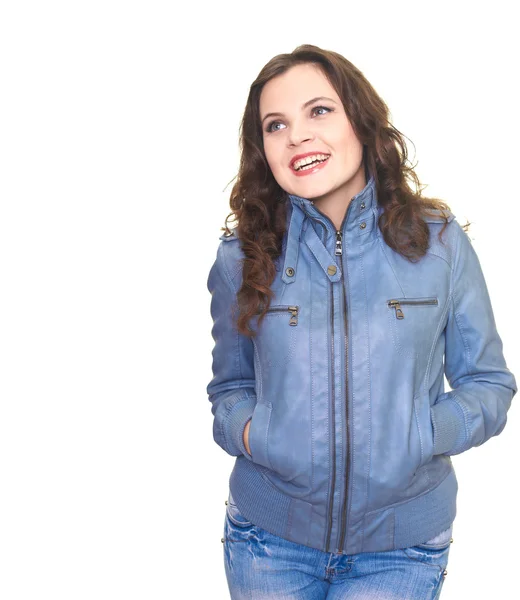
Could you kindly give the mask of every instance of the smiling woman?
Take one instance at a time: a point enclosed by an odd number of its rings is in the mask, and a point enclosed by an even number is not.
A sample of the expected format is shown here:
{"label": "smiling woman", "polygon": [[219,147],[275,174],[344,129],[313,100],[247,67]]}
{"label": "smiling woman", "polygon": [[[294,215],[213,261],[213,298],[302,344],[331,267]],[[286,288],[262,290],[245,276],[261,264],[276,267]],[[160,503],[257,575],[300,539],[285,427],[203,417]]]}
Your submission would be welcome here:
{"label": "smiling woman", "polygon": [[[263,142],[265,154],[269,167],[278,184],[288,193],[307,198],[312,198],[316,206],[326,213],[331,209],[333,219],[339,227],[345,205],[337,199],[352,197],[365,186],[365,177],[363,159],[363,146],[356,135],[344,109],[341,99],[320,68],[312,63],[304,63],[293,67],[282,75],[273,78],[264,85],[260,98],[260,114],[267,123],[263,128]],[[270,120],[274,115],[278,119]],[[301,98],[308,98],[302,103]]]}
{"label": "smiling woman", "polygon": [[[445,202],[422,196],[419,181],[408,161],[403,137],[388,120],[388,108],[360,71],[342,55],[307,44],[270,59],[252,84],[242,121],[240,170],[229,201],[238,227],[226,228],[208,277],[213,323],[213,377],[207,388],[214,416],[214,440],[236,460],[229,482],[230,492],[223,539],[226,574],[232,598],[305,598],[310,600],[354,598],[439,598],[450,551],[458,485],[451,457],[483,443],[503,430],[517,384],[506,364],[483,272],[469,238]],[[444,392],[444,373],[452,389]]]}

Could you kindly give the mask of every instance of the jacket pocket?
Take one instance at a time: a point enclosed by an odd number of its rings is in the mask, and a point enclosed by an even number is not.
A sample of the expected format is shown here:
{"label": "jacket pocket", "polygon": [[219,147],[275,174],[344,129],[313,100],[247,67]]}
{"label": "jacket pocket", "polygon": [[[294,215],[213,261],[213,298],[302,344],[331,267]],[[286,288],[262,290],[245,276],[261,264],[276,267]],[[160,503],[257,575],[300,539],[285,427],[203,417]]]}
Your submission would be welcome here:
{"label": "jacket pocket", "polygon": [[257,402],[251,420],[249,431],[249,436],[248,440],[251,453],[251,461],[268,468],[271,468],[268,458],[267,448],[269,428],[271,416],[271,406],[262,402]]}
{"label": "jacket pocket", "polygon": [[430,353],[440,318],[438,297],[398,297],[387,299],[388,319],[394,345],[397,353],[405,358],[427,360]]}
{"label": "jacket pocket", "polygon": [[302,328],[299,324],[300,308],[298,305],[281,304],[277,305],[271,305],[267,311],[258,331],[257,338],[257,345],[259,354],[259,358],[263,366],[271,367],[288,365],[292,361]]}
{"label": "jacket pocket", "polygon": [[250,461],[267,468],[264,474],[278,490],[295,497],[308,493],[311,481],[312,467],[312,435],[310,419],[310,411],[305,411],[297,404],[281,410],[281,406],[274,406],[269,403],[258,402],[252,415],[249,433],[249,444],[251,452]]}
{"label": "jacket pocket", "polygon": [[268,460],[272,472],[266,473],[276,487],[293,498],[309,493],[312,479],[313,464],[312,447],[315,433],[312,428],[312,414],[310,402],[306,398],[305,393],[298,397],[288,394],[282,398],[273,400],[267,442]]}
{"label": "jacket pocket", "polygon": [[422,393],[414,398],[415,409],[416,415],[418,432],[419,436],[420,454],[415,471],[416,472],[426,464],[433,458],[433,431],[431,419],[431,411],[428,393]]}

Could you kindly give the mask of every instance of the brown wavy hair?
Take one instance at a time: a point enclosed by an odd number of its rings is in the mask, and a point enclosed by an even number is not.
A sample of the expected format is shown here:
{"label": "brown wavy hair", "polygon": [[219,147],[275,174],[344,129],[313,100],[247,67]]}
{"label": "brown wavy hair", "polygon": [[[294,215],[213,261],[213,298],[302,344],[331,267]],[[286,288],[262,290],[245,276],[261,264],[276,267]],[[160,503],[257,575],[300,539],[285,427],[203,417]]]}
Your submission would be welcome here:
{"label": "brown wavy hair", "polygon": [[[387,245],[412,262],[416,262],[425,255],[429,245],[429,228],[423,217],[431,214],[430,209],[440,211],[445,222],[439,234],[439,240],[447,224],[449,205],[435,198],[426,198],[421,195],[423,187],[409,162],[404,136],[389,121],[388,107],[358,68],[338,53],[307,44],[298,46],[293,52],[276,55],[264,66],[251,86],[239,130],[240,164],[230,196],[231,213],[226,217],[224,230],[226,235],[232,234],[227,224],[231,217],[236,222],[235,235],[240,239],[244,256],[242,270],[242,284],[237,293],[238,314],[236,327],[240,333],[252,337],[257,332],[249,327],[250,319],[256,314],[260,325],[274,295],[270,287],[276,275],[275,261],[282,253],[282,241],[286,228],[288,194],[276,182],[267,161],[264,150],[259,107],[260,96],[264,85],[273,78],[300,64],[311,63],[320,68],[341,99],[345,112],[363,148],[363,159],[368,172],[374,174],[378,202],[384,209],[377,224]],[[410,188],[410,181],[415,185],[415,191]]]}

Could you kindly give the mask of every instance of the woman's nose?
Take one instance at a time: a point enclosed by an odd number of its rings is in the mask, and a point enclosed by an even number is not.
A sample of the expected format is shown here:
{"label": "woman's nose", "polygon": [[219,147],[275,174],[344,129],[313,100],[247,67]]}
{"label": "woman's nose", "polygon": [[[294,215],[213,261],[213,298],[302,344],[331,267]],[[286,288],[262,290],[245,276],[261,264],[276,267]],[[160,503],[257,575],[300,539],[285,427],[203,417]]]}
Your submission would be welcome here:
{"label": "woman's nose", "polygon": [[289,145],[293,146],[303,143],[301,142],[312,140],[314,137],[313,133],[307,128],[304,126],[293,126],[290,130],[288,138]]}

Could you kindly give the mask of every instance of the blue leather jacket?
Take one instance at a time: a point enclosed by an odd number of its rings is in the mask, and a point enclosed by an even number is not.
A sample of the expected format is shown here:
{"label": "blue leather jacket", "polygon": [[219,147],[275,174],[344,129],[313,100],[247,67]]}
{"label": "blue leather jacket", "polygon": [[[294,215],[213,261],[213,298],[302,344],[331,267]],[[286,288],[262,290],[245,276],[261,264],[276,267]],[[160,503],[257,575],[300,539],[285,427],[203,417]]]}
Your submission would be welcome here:
{"label": "blue leather jacket", "polygon": [[[213,378],[207,388],[214,418],[213,438],[229,454],[237,457],[228,483],[239,512],[256,525],[286,539],[327,552],[354,554],[360,552],[389,550],[421,544],[450,527],[456,515],[457,481],[450,456],[480,445],[503,430],[511,401],[517,390],[516,380],[506,364],[483,273],[469,238],[451,213],[440,243],[437,235],[444,222],[440,216],[426,219],[430,230],[430,248],[422,259],[413,264],[387,246],[376,223],[382,209],[378,203],[374,178],[350,202],[340,231],[307,199],[291,195],[287,204],[288,226],[272,289],[276,294],[255,340],[237,333],[233,319],[237,291],[241,285],[243,252],[235,235],[222,238],[208,278],[213,322]],[[251,417],[248,454],[243,442],[243,429]],[[444,372],[451,389],[444,392]]]}

